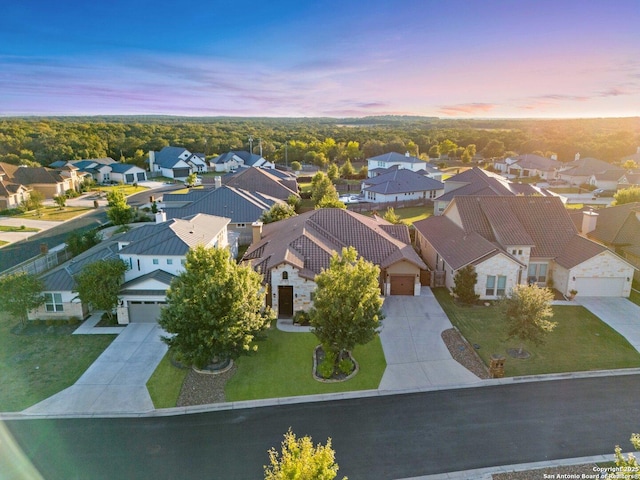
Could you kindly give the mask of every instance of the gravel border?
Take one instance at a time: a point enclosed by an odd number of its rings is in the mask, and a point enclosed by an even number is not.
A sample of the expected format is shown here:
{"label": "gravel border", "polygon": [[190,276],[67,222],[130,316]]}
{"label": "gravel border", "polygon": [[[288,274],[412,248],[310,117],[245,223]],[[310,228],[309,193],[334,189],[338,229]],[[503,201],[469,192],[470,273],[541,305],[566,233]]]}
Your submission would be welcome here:
{"label": "gravel border", "polygon": [[489,379],[490,377],[488,369],[475,350],[455,327],[450,329],[445,330],[441,333],[441,337],[448,349],[452,357],[465,368],[478,377],[482,379]]}
{"label": "gravel border", "polygon": [[223,373],[217,374],[200,374],[191,369],[189,369],[176,404],[177,407],[200,405],[225,402],[225,395],[224,391],[226,382],[234,375],[237,368],[235,362],[232,367]]}

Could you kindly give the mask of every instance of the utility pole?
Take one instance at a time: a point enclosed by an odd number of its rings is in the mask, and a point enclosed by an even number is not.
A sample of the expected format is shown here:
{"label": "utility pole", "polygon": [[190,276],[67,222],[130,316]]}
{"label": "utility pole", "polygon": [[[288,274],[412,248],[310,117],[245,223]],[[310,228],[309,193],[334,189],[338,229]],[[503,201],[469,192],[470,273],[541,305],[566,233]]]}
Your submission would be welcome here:
{"label": "utility pole", "polygon": [[261,138],[258,138],[259,144],[259,148],[260,156],[261,158],[263,154],[262,147],[262,142]]}
{"label": "utility pole", "polygon": [[250,148],[249,150],[252,155],[253,152],[253,146],[252,148],[253,142],[253,138],[250,134],[248,138]]}
{"label": "utility pole", "polygon": [[288,168],[288,141],[286,141],[285,144],[285,163],[287,170]]}

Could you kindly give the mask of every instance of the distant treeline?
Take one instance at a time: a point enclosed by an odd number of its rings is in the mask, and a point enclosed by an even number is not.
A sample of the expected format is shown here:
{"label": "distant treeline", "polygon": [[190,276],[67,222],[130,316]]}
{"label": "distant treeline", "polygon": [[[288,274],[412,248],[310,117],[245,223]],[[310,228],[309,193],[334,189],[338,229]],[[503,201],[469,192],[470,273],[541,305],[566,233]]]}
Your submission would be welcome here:
{"label": "distant treeline", "polygon": [[47,165],[55,161],[109,157],[143,166],[149,150],[158,150],[167,145],[184,147],[195,153],[203,153],[209,157],[231,150],[248,149],[251,136],[254,152],[280,163],[296,161],[325,165],[329,162],[341,163],[347,159],[358,160],[393,151],[434,158],[440,155],[468,159],[470,151],[488,157],[496,157],[516,153],[556,154],[561,161],[571,161],[578,152],[584,157],[595,157],[612,163],[635,152],[640,143],[640,117],[625,118],[541,120],[528,119],[448,120],[428,117],[398,116],[370,117],[354,119],[316,118],[239,118],[217,117],[201,118],[161,116],[112,116],[106,117],[52,117],[0,118],[0,161],[14,164]]}

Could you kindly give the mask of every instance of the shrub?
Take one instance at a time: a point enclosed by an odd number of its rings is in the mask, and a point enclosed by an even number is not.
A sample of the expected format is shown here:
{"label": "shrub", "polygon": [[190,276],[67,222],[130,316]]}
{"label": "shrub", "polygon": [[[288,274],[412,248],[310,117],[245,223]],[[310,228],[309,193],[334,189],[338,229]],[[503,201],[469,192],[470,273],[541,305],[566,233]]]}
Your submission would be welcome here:
{"label": "shrub", "polygon": [[78,325],[80,322],[81,321],[79,317],[75,316],[71,316],[73,317],[69,317],[67,321],[68,325]]}
{"label": "shrub", "polygon": [[351,374],[354,369],[354,365],[351,359],[349,358],[344,358],[339,362],[338,367],[339,369],[343,374],[347,375]]}
{"label": "shrub", "polygon": [[303,326],[308,326],[310,323],[310,317],[308,312],[301,310],[297,311],[296,311],[293,317],[293,323],[296,324]]}
{"label": "shrub", "polygon": [[327,348],[323,347],[323,349],[325,356],[322,362],[318,366],[318,372],[323,378],[327,379],[332,377],[334,373],[335,364],[336,358],[336,353],[331,351]]}

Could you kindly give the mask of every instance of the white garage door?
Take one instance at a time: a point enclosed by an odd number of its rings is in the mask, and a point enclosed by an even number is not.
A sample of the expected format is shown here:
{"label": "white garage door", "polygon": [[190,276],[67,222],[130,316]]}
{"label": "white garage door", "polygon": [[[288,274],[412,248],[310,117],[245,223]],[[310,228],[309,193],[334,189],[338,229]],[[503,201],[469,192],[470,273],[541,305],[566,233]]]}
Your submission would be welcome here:
{"label": "white garage door", "polygon": [[161,307],[167,304],[164,302],[129,302],[129,321],[132,323],[155,323],[159,319]]}
{"label": "white garage door", "polygon": [[622,297],[624,286],[626,279],[621,277],[599,278],[588,278],[580,277],[576,279],[576,289],[579,296],[592,296],[615,297]]}

